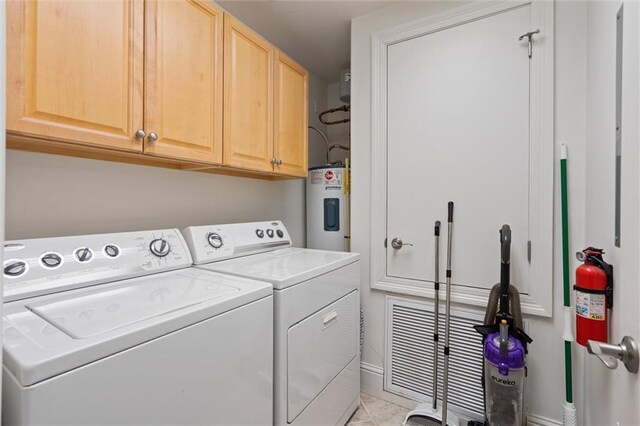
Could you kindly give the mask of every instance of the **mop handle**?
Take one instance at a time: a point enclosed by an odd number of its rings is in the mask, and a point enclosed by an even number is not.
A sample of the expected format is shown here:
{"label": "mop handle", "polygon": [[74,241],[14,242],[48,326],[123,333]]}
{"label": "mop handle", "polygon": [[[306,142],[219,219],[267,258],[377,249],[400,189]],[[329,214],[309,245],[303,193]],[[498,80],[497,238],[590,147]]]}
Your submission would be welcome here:
{"label": "mop handle", "polygon": [[449,357],[450,323],[450,312],[451,290],[451,278],[452,274],[451,267],[452,238],[453,216],[454,202],[448,202],[448,229],[447,252],[446,287],[445,327],[444,360],[443,385],[442,418],[442,424],[447,426],[448,387]]}
{"label": "mop handle", "polygon": [[433,396],[432,407],[434,411],[437,409],[437,402],[438,394],[437,396],[438,382],[438,362],[439,320],[439,285],[440,287],[439,278],[439,242],[441,222],[436,220],[434,229],[435,245],[435,260],[434,299],[434,330],[433,339],[434,343],[433,358],[433,365],[432,388]]}

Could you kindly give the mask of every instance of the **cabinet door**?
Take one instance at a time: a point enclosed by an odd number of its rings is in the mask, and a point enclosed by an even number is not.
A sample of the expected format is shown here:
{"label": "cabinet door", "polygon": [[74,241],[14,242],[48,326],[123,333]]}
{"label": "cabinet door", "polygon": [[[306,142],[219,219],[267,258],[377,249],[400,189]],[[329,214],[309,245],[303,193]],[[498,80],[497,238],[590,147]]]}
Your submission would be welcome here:
{"label": "cabinet door", "polygon": [[[221,164],[222,158],[222,95],[223,12],[210,1],[190,0],[147,1],[145,9],[145,32],[146,40],[145,63],[145,128],[147,135],[144,146],[145,153],[174,158]],[[157,136],[157,140],[148,137],[153,131]]]}
{"label": "cabinet door", "polygon": [[225,165],[241,168],[269,172],[273,171],[273,64],[274,50],[272,46],[234,18],[225,13],[224,99],[224,123],[223,156]]}
{"label": "cabinet door", "polygon": [[274,86],[275,105],[274,110],[274,156],[277,161],[274,171],[279,174],[307,177],[308,153],[308,74],[306,70],[282,53],[276,51]]}
{"label": "cabinet door", "polygon": [[141,141],[135,138],[135,131],[142,128],[143,87],[143,4],[141,0],[93,2],[54,0],[7,1],[7,130],[50,138],[62,139],[84,144],[115,148],[131,151],[141,151]]}

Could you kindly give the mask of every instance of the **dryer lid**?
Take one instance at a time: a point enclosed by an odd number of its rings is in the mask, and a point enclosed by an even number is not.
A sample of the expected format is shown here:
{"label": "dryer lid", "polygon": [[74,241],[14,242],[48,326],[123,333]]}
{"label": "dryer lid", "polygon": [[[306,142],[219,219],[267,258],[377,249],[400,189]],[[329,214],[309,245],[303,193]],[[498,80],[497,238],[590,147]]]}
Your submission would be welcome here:
{"label": "dryer lid", "polygon": [[265,281],[272,283],[275,289],[282,289],[302,282],[345,266],[358,260],[360,255],[355,253],[296,248],[285,248],[264,253],[203,265],[204,268],[215,271]]}

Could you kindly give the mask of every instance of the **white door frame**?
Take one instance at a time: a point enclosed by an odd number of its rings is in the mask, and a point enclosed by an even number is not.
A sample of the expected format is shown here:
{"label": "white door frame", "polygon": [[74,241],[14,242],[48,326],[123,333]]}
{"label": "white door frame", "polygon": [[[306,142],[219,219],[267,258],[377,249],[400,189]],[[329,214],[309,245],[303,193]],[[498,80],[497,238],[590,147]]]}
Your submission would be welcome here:
{"label": "white door frame", "polygon": [[[0,100],[0,243],[4,248],[5,224],[5,181],[6,169],[5,165],[6,143],[6,96],[2,96]],[[0,59],[0,93],[6,94],[6,1],[0,5],[0,51],[2,55]],[[3,310],[3,290],[0,288],[0,317],[2,316]],[[0,363],[2,363],[2,347],[3,337],[0,331]],[[2,406],[1,402],[2,398],[1,391],[2,373],[0,369],[0,413]],[[3,264],[4,249],[0,254],[0,264]]]}
{"label": "white door frame", "polygon": [[[523,313],[547,317],[552,315],[553,258],[554,130],[554,3],[547,1],[530,0],[521,1],[477,2],[448,10],[442,13],[372,34],[371,55],[371,183],[371,237],[370,241],[371,259],[371,287],[378,290],[433,298],[433,291],[421,281],[388,276],[386,269],[386,250],[384,245],[387,235],[387,49],[390,45],[529,4],[531,8],[530,30],[540,29],[539,37],[534,39],[533,54],[536,59],[531,62],[530,137],[530,165],[532,172],[530,195],[530,206],[535,206],[530,213],[530,236],[532,243],[532,266],[530,270],[531,291],[521,297]],[[460,290],[453,287],[452,300],[459,303],[482,306],[486,304],[489,290],[467,288]]]}

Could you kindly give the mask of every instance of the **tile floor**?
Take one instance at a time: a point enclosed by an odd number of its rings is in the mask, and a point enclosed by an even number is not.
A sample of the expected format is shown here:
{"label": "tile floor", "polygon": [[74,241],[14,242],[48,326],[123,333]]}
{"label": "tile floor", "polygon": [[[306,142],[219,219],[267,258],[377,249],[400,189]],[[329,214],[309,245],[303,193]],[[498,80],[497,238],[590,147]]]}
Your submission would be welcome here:
{"label": "tile floor", "polygon": [[347,425],[358,426],[371,426],[402,425],[409,410],[405,408],[383,400],[374,397],[365,393],[361,393],[361,401],[360,405],[352,417],[348,420]]}

